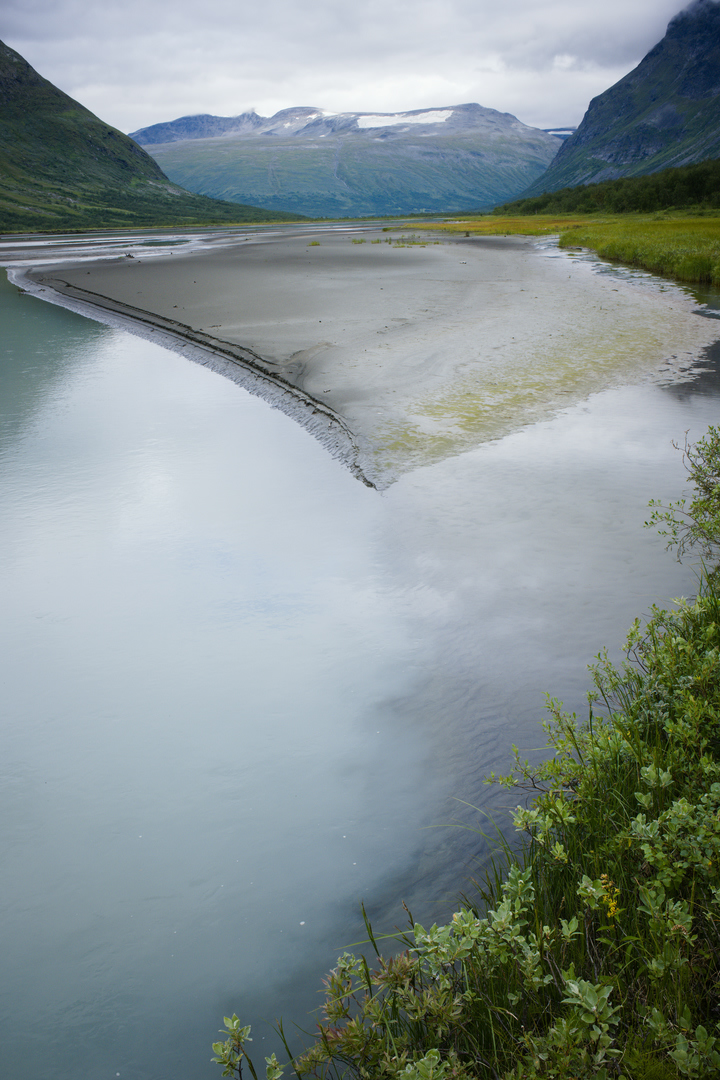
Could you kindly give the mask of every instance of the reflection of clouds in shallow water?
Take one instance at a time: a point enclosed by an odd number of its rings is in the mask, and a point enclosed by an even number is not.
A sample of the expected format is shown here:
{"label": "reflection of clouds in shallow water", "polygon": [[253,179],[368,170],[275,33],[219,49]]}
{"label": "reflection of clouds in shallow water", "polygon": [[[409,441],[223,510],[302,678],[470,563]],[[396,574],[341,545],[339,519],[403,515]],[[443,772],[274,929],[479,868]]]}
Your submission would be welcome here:
{"label": "reflection of clouds in shallow water", "polygon": [[[561,699],[569,710],[584,715],[589,663],[604,645],[617,658],[627,628],[656,602],[668,603],[673,596],[692,593],[696,580],[691,566],[679,566],[655,534],[643,528],[649,498],[673,499],[683,492],[685,473],[671,442],[689,428],[696,439],[716,416],[717,400],[710,388],[694,393],[695,382],[688,382],[686,396],[652,384],[606,391],[554,418],[459,456],[405,475],[382,498],[391,508],[383,543],[392,580],[405,598],[407,617],[429,659],[419,688],[396,704],[407,723],[421,724],[431,739],[433,761],[448,801],[438,820],[456,819],[483,828],[475,813],[452,800],[458,797],[508,820],[500,811],[512,797],[482,785],[484,775],[507,766],[511,741],[530,751],[544,743],[538,726],[544,714],[544,692]],[[431,840],[422,865],[434,867],[436,891],[422,873],[402,894],[413,895],[418,915],[431,896],[443,903],[457,886],[457,867],[485,845],[482,839],[463,832]]]}
{"label": "reflection of clouds in shallow water", "polygon": [[546,241],[530,252],[514,249],[515,256],[524,259],[523,273],[509,294],[507,284],[485,282],[480,316],[465,299],[462,312],[463,327],[453,326],[446,342],[447,356],[438,364],[443,375],[424,388],[420,380],[413,396],[386,403],[371,436],[373,467],[384,482],[416,467],[440,461],[547,417],[599,390],[644,379],[684,381],[720,330],[697,318],[689,291],[641,272],[611,267],[589,254],[575,257],[559,250],[554,242]]}
{"label": "reflection of clouds in shallow water", "polygon": [[[5,443],[2,513],[4,703],[3,750],[8,783],[1,786],[4,856],[11,868],[2,925],[7,942],[5,1011],[16,1034],[29,1007],[42,1008],[57,1077],[90,1074],[110,1058],[123,1070],[148,1061],[148,1075],[198,1076],[225,1000],[249,989],[247,1008],[289,968],[314,954],[340,911],[351,910],[354,937],[358,897],[371,889],[400,851],[414,850],[430,784],[419,791],[425,753],[420,732],[404,747],[389,709],[377,703],[404,695],[415,678],[413,638],[374,558],[373,525],[385,506],[289,420],[213,374],[149,345],[44,307],[61,321],[88,327],[94,356],[66,360],[61,386],[46,384],[19,439]],[[21,1075],[28,1048],[11,1037],[0,1052],[7,1075]],[[98,1043],[83,1042],[79,1029],[90,1023]]]}
{"label": "reflection of clouds in shallow water", "polygon": [[[485,841],[459,829],[428,829],[452,818],[488,828],[459,798],[499,815],[508,799],[481,784],[488,770],[506,767],[510,743],[537,748],[546,689],[582,713],[589,660],[604,643],[616,651],[630,621],[657,600],[692,590],[693,579],[642,526],[648,497],[675,498],[686,478],[670,439],[699,434],[718,412],[712,371],[680,393],[649,384],[606,391],[540,424],[408,473],[382,495],[364,488],[289,420],[220,378],[145,343],[44,306],[49,321],[86,337],[25,401],[20,438],[7,435],[2,511],[4,701],[3,756],[9,781],[0,788],[11,882],[4,919],[12,1036],[0,1050],[8,1075],[41,1071],[50,1047],[58,1079],[71,1080],[117,1060],[119,1070],[192,1078],[201,1074],[218,1017],[235,1011],[261,1030],[260,1019],[278,1014],[307,1023],[322,973],[341,949],[364,936],[357,902],[364,897],[381,930],[403,922],[402,898],[420,919],[446,913]],[[35,1051],[21,1038],[29,1008],[44,1012],[47,1039]],[[36,304],[9,291],[16,306]]]}

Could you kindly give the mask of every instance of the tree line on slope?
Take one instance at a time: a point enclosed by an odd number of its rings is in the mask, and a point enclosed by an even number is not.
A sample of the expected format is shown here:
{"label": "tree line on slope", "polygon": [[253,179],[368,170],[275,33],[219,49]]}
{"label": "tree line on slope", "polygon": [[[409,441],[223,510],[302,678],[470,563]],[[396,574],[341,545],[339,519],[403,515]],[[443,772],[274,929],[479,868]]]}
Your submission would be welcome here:
{"label": "tree line on slope", "polygon": [[493,213],[527,215],[565,213],[649,213],[673,209],[720,209],[720,158],[636,177],[625,177],[574,187],[570,187],[529,198],[516,200],[496,207]]}

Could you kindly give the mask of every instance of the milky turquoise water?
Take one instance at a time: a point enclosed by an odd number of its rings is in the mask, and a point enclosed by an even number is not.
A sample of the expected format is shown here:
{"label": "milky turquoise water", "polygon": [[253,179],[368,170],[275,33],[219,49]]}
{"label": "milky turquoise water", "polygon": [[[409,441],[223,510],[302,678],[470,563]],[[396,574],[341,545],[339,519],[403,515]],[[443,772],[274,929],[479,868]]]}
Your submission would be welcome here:
{"label": "milky turquoise water", "polygon": [[361,898],[381,930],[404,924],[403,898],[422,920],[445,917],[485,850],[479,835],[441,826],[453,819],[487,829],[487,822],[456,799],[479,805],[502,821],[507,797],[483,786],[483,775],[506,764],[511,743],[538,748],[545,690],[580,711],[588,683],[585,666],[605,643],[615,651],[634,616],[693,588],[692,568],[678,566],[642,524],[648,498],[681,494],[685,473],[670,440],[698,436],[718,415],[718,384],[712,363],[696,381],[667,388],[651,384],[608,391],[554,419],[405,477],[382,495],[362,486],[291,420],[222,378],[151,344],[28,297],[4,282],[0,288],[0,649],[4,708],[0,734],[0,846],[4,873],[0,1072],[17,1080],[122,1078],[192,1080],[219,1075],[209,1048],[223,1015],[235,1011],[253,1025],[260,1059],[273,1038],[261,1021],[282,1015],[310,1027],[321,975],[341,948],[362,938]]}

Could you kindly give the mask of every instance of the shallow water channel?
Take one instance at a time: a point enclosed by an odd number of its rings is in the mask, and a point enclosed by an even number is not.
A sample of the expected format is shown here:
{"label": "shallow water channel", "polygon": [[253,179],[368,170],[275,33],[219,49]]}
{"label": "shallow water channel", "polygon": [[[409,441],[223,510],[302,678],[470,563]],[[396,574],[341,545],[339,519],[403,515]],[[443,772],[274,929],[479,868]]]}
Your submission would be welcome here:
{"label": "shallow water channel", "polygon": [[682,494],[686,474],[670,440],[699,437],[718,417],[720,382],[712,353],[697,378],[665,387],[650,382],[601,393],[556,417],[454,458],[409,473],[382,494],[361,485],[291,420],[226,380],[150,343],[27,296],[0,282],[3,393],[0,405],[0,534],[3,700],[0,836],[4,870],[1,1074],[18,1080],[191,1079],[219,1076],[209,1048],[225,1012],[253,1024],[258,1059],[274,1045],[267,1019],[312,1026],[321,977],[339,951],[362,938],[361,898],[380,932],[405,924],[404,899],[420,921],[445,918],[487,851],[481,836],[447,823],[489,828],[475,805],[505,825],[508,796],[482,784],[487,772],[507,766],[510,744],[539,748],[545,690],[581,712],[589,682],[586,666],[604,644],[615,656],[633,617],[694,588],[692,567],[680,567],[643,525],[648,498]]}

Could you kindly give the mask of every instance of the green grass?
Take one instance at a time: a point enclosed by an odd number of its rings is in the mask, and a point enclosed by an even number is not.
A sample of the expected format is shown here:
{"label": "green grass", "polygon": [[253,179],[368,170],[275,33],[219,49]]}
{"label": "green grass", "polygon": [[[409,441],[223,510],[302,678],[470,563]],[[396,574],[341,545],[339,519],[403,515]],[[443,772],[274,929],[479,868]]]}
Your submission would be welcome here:
{"label": "green grass", "polygon": [[720,215],[694,215],[677,213],[645,215],[536,214],[517,216],[488,215],[481,217],[463,217],[451,222],[429,223],[422,228],[424,232],[438,231],[462,235],[468,238],[484,235],[559,235],[559,243],[562,248],[585,247],[595,250],[601,257],[643,269],[681,281],[720,284]]}
{"label": "green grass", "polygon": [[[582,723],[550,701],[547,761],[535,767],[517,754],[512,775],[488,778],[518,792],[514,824],[526,840],[518,853],[503,845],[476,893],[445,925],[425,928],[415,922],[399,939],[403,952],[384,959],[368,923],[369,958],[345,953],[327,979],[323,1014],[314,1041],[290,1063],[297,1076],[419,1080],[611,1080],[673,1080],[720,1076],[720,592],[717,572],[704,576],[698,597],[669,611],[654,608],[648,626],[634,625],[627,641],[628,660],[619,670],[602,654],[593,670],[594,686],[588,719]],[[720,485],[720,430],[711,428],[706,439],[685,453],[696,497],[654,516],[667,525],[671,543],[694,543],[707,553],[720,545],[716,490]],[[244,1047],[250,1032],[236,1017],[226,1018],[227,1041],[213,1046],[226,1075],[258,1074]],[[270,1058],[266,1077],[278,1080],[284,1069]]]}
{"label": "green grass", "polygon": [[681,218],[666,220],[631,220],[625,219],[576,226],[561,232],[560,247],[582,246],[592,248],[603,258],[620,262],[682,281],[720,284],[720,217],[714,218]]}
{"label": "green grass", "polygon": [[459,215],[452,219],[439,222],[430,222],[422,225],[423,232],[439,232],[469,237],[487,235],[520,235],[535,236],[561,234],[565,230],[580,225],[590,224],[598,220],[585,214],[567,215],[514,215],[500,216],[493,214],[485,215]]}

